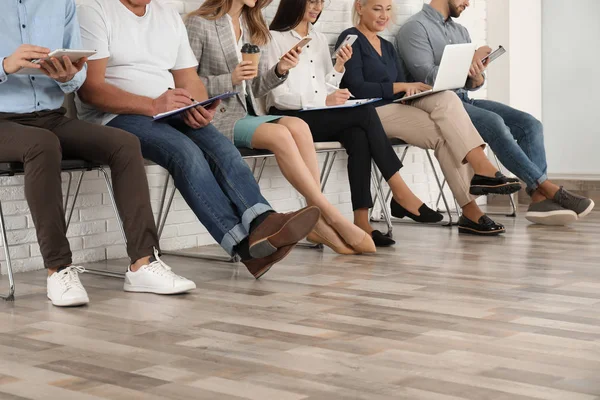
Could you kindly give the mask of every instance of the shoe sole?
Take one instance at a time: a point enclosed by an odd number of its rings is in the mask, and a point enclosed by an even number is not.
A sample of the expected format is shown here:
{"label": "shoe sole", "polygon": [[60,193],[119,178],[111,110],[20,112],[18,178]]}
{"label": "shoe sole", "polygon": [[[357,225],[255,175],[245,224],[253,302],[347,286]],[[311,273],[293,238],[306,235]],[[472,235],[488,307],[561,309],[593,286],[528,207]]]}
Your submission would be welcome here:
{"label": "shoe sole", "polygon": [[578,215],[578,216],[580,219],[585,217],[594,209],[595,205],[595,204],[592,200],[591,203],[586,210],[579,214]]}
{"label": "shoe sole", "polygon": [[578,216],[574,211],[568,210],[556,210],[558,211],[546,212],[526,212],[525,218],[529,221],[536,224],[551,226],[564,226],[569,224],[578,220]]}
{"label": "shoe sole", "polygon": [[506,229],[502,228],[504,229],[497,231],[479,231],[472,228],[464,227],[460,227],[459,225],[458,229],[459,233],[464,234],[476,235],[481,236],[497,236],[506,232]]}
{"label": "shoe sole", "polygon": [[321,214],[319,209],[313,206],[302,211],[289,220],[279,231],[253,244],[249,250],[251,256],[257,259],[267,257],[276,252],[279,248],[296,243],[305,238],[311,232],[318,221]]}
{"label": "shoe sole", "polygon": [[179,294],[188,292],[197,288],[195,284],[182,287],[178,288],[171,288],[167,290],[161,290],[154,288],[150,287],[133,285],[125,283],[124,286],[124,291],[128,292],[143,293],[150,293],[164,295]]}
{"label": "shoe sole", "polygon": [[323,245],[328,247],[332,250],[337,254],[344,255],[356,255],[361,254],[353,250],[347,250],[343,252],[336,246],[332,243],[327,240],[320,235],[317,236],[319,236],[319,240],[309,239],[305,239],[310,243],[316,245]]}
{"label": "shoe sole", "polygon": [[89,298],[81,299],[75,300],[77,301],[65,302],[60,302],[58,301],[56,302],[51,299],[49,295],[48,298],[54,306],[61,307],[74,307],[81,306],[85,305],[89,303]]}
{"label": "shoe sole", "polygon": [[280,257],[269,264],[255,274],[252,275],[257,279],[258,279],[268,272],[271,268],[274,265],[278,262],[279,262],[287,256],[295,246],[295,244],[293,245],[289,245],[289,249],[282,253]]}
{"label": "shoe sole", "polygon": [[490,194],[509,195],[518,192],[523,187],[517,183],[508,183],[501,185],[496,186],[474,185],[470,187],[470,195],[481,196]]}

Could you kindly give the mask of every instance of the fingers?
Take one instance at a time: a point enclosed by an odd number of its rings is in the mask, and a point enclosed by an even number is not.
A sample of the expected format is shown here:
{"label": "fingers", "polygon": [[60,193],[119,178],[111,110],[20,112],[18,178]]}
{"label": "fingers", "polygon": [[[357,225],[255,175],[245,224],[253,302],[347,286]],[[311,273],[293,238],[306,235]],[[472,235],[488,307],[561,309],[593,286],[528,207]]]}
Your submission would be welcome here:
{"label": "fingers", "polygon": [[80,59],[75,63],[74,62],[73,66],[76,70],[78,72],[82,70],[85,64],[88,60],[88,58],[86,57],[84,57]]}
{"label": "fingers", "polygon": [[41,59],[45,58],[48,56],[48,52],[29,50],[31,51],[26,51],[22,53],[21,52],[20,58],[28,60]]}
{"label": "fingers", "polygon": [[189,110],[190,114],[194,121],[202,127],[207,126],[212,118],[211,114],[206,110],[202,107],[196,107]]}
{"label": "fingers", "polygon": [[72,75],[73,75],[78,72],[71,61],[69,57],[65,56],[64,55],[62,59],[64,68],[67,74]]}
{"label": "fingers", "polygon": [[238,68],[245,66],[251,65],[252,63],[252,61],[243,61],[239,63],[237,67]]}
{"label": "fingers", "polygon": [[46,53],[46,54],[50,53],[50,49],[49,48],[33,45],[27,44],[23,44],[25,45],[20,46],[20,50],[25,51],[35,52],[42,53]]}
{"label": "fingers", "polygon": [[40,64],[35,64],[27,60],[21,60],[18,62],[18,66],[21,68],[27,68],[40,69],[42,68]]}
{"label": "fingers", "polygon": [[187,90],[183,88],[175,88],[169,91],[169,93],[171,93],[173,95],[183,96],[188,98],[188,99],[192,97],[191,93]]}
{"label": "fingers", "polygon": [[53,78],[59,77],[58,76],[58,72],[55,67],[53,63],[50,63],[45,61],[41,61],[39,65],[40,65],[43,71],[49,76]]}
{"label": "fingers", "polygon": [[431,88],[433,87],[424,83],[419,83],[418,87],[420,91],[425,91],[433,89]]}
{"label": "fingers", "polygon": [[189,126],[194,129],[199,129],[202,127],[201,126],[198,122],[197,123],[193,117],[190,109],[185,112],[183,118],[185,123]]}

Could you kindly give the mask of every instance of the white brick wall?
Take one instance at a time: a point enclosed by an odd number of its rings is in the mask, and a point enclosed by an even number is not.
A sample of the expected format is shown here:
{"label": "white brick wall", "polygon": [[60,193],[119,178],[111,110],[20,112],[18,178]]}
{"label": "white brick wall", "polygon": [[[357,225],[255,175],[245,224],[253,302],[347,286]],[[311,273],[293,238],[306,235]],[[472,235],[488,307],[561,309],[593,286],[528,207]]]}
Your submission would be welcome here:
{"label": "white brick wall", "polygon": [[[86,174],[68,234],[72,249],[75,263],[79,263],[126,256],[125,251],[103,180],[95,171]],[[0,195],[7,225],[11,256],[16,272],[38,269],[43,267],[31,217],[24,197],[22,177],[0,178]],[[199,223],[182,198],[177,194],[162,237],[161,246],[165,249],[178,249],[214,243],[212,239]],[[431,203],[437,196],[437,188],[423,151],[410,149],[401,173],[412,189],[422,200]],[[265,169],[260,186],[265,196],[277,210],[286,211],[301,207],[300,197],[281,175],[275,161],[270,159]],[[334,0],[325,11],[316,27],[326,34],[333,44],[339,33],[351,25],[351,12],[352,0]],[[326,191],[327,198],[350,217],[352,211],[346,169],[346,156],[340,154],[334,166]],[[486,0],[474,0],[471,7],[464,15],[461,22],[469,28],[474,42],[482,45],[486,40]],[[391,35],[411,15],[419,11],[426,0],[396,0],[397,22],[386,35]],[[165,171],[158,166],[147,168],[153,208],[157,209]],[[160,0],[175,6],[181,14],[191,11],[200,5],[202,1],[192,0]],[[265,12],[268,18],[274,15],[278,2],[274,1]],[[4,260],[4,254],[0,251],[0,261]],[[480,91],[479,96],[485,96],[485,91]],[[2,274],[6,265],[2,262]]]}

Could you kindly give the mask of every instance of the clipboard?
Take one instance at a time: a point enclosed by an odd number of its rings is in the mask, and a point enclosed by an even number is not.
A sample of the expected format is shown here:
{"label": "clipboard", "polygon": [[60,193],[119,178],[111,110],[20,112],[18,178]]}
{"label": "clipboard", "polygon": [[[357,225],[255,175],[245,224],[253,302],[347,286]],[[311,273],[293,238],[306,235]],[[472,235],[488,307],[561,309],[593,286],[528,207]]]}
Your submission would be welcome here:
{"label": "clipboard", "polygon": [[309,107],[299,111],[303,112],[334,109],[349,108],[353,108],[368,104],[374,103],[383,99],[381,98],[371,98],[367,99],[363,99],[349,100],[345,103],[340,105],[333,106],[317,107],[311,108]]}
{"label": "clipboard", "polygon": [[237,92],[227,92],[220,95],[211,98],[201,102],[194,102],[193,104],[174,110],[163,113],[158,114],[152,117],[154,121],[156,121],[170,117],[178,115],[189,109],[200,106],[205,107],[209,106],[216,101],[225,99],[233,97],[239,93]]}

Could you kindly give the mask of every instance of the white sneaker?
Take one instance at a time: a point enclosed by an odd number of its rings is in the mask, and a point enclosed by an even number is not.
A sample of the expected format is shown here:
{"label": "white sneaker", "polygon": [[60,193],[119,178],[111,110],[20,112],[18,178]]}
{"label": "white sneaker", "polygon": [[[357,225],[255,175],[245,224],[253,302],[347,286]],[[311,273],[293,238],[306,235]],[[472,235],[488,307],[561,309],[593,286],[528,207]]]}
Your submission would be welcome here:
{"label": "white sneaker", "polygon": [[79,278],[78,274],[86,271],[83,267],[75,266],[70,266],[47,277],[47,296],[51,301],[53,305],[62,307],[67,306],[75,306],[84,305],[89,303],[88,295]]}
{"label": "white sneaker", "polygon": [[161,260],[158,255],[158,251],[155,250],[154,255],[155,260],[148,265],[143,265],[137,272],[132,272],[129,268],[125,276],[124,290],[128,292],[145,292],[159,294],[175,294],[187,292],[196,288],[196,284],[193,282],[172,272],[171,268]]}

